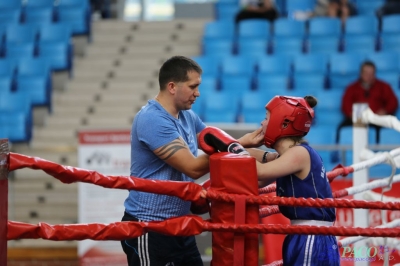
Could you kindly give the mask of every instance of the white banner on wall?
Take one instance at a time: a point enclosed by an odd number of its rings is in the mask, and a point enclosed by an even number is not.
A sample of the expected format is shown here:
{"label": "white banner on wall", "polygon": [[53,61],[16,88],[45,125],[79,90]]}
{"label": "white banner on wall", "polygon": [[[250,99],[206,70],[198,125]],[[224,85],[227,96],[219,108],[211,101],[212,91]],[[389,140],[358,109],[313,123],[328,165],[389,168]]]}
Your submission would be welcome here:
{"label": "white banner on wall", "polygon": [[[130,172],[130,131],[126,130],[114,131],[85,131],[79,133],[78,163],[79,167],[84,169],[93,170],[105,175],[114,175],[129,176]],[[128,191],[119,189],[110,189],[86,183],[78,183],[78,223],[109,223],[121,221],[123,215],[124,209],[123,203],[128,194]],[[126,266],[127,262],[119,241],[99,241],[85,240],[78,243],[78,253],[81,266],[111,266],[122,265]]]}

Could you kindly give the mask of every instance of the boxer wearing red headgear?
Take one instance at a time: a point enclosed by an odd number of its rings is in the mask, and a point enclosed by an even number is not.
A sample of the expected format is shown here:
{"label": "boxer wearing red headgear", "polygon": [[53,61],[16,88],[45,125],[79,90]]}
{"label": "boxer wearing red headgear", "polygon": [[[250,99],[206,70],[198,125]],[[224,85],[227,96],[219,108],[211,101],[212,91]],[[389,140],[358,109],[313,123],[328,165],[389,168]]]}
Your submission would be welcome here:
{"label": "boxer wearing red headgear", "polygon": [[[332,193],[321,156],[302,138],[309,132],[314,114],[313,107],[317,104],[317,100],[310,95],[303,98],[284,96],[275,96],[266,106],[266,118],[261,122],[265,145],[270,148],[274,148],[279,153],[279,158],[263,164],[257,162],[257,173],[261,187],[275,181],[277,186],[276,192],[279,197],[314,198],[332,198]],[[336,237],[327,235],[287,235],[282,248],[283,265],[314,265],[335,266],[340,265],[340,259],[338,251]],[[336,219],[335,208],[312,208],[279,206],[281,213],[291,220],[292,225],[310,225],[331,226]],[[249,154],[253,155],[251,149]]]}
{"label": "boxer wearing red headgear", "polygon": [[309,105],[304,98],[284,96],[275,96],[265,107],[269,113],[270,117],[268,125],[271,130],[264,130],[264,142],[266,146],[272,148],[275,143],[279,138],[286,137],[304,136],[309,132],[314,114],[314,110]]}

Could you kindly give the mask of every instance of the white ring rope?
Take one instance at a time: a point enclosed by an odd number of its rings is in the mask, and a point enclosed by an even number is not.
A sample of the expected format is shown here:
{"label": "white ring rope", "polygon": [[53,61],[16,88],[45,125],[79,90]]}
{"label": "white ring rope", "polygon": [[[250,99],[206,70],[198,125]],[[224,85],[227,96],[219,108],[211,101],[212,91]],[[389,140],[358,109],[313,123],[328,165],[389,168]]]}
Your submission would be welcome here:
{"label": "white ring rope", "polygon": [[[384,196],[382,197],[380,193],[378,193],[371,191],[366,191],[365,193],[364,191],[363,197],[365,200],[374,201],[379,201],[382,199],[386,202],[399,202],[400,200],[400,198],[397,198],[388,196]],[[396,175],[396,177],[400,176],[400,175]]]}
{"label": "white ring rope", "polygon": [[372,124],[384,127],[393,129],[399,132],[400,132],[400,121],[398,120],[396,116],[388,115],[378,115],[374,113],[373,112],[370,108],[368,108],[362,112],[361,117],[361,121],[365,124]]}
{"label": "white ring rope", "polygon": [[[369,158],[366,160],[349,166],[352,167],[354,170],[354,172],[371,167],[372,166],[383,163],[387,163],[389,157],[386,154],[386,152],[377,154],[371,158]],[[400,155],[400,148],[398,148],[391,150],[389,153],[392,158],[394,158]]]}
{"label": "white ring rope", "polygon": [[[399,175],[395,175],[391,181],[390,178],[388,178],[375,180],[368,183],[363,184],[359,186],[357,186],[346,188],[348,195],[352,195],[357,194],[362,192],[371,190],[377,188],[387,187],[390,183],[395,183],[400,182],[400,173]],[[374,200],[378,201],[381,199],[376,199]]]}
{"label": "white ring rope", "polygon": [[[355,236],[357,237],[348,237],[343,239],[338,242],[340,242],[342,246],[347,246],[354,243],[367,238],[369,237],[359,236]],[[386,224],[375,227],[376,228],[394,228],[400,226],[400,219],[396,219]]]}

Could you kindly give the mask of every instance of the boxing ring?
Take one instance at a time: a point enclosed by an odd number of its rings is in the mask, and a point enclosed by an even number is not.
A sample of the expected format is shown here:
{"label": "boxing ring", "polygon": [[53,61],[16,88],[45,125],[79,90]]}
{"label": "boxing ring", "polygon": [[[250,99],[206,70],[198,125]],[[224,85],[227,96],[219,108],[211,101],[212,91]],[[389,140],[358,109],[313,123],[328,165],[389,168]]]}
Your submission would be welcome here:
{"label": "boxing ring", "polygon": [[[267,195],[276,190],[275,184],[262,188],[258,188],[255,158],[222,152],[210,155],[210,182],[207,182],[207,200],[199,198],[204,186],[195,183],[183,182],[148,180],[126,176],[107,176],[97,172],[75,167],[61,165],[41,158],[22,155],[8,151],[8,141],[3,139],[0,144],[0,265],[7,265],[7,241],[18,239],[44,239],[56,241],[89,239],[98,241],[115,240],[138,237],[150,231],[171,235],[187,236],[200,234],[206,231],[212,232],[212,266],[242,265],[251,266],[259,265],[259,234],[311,234],[332,235],[346,237],[338,241],[339,247],[344,247],[370,237],[391,238],[384,241],[385,245],[399,246],[397,238],[400,237],[400,218],[377,227],[315,226],[311,225],[259,224],[261,218],[279,213],[279,206],[352,208],[400,211],[400,202],[393,198],[382,198],[372,192],[369,193],[369,200],[348,199],[342,198],[379,188],[389,188],[395,183],[400,181],[400,175],[391,175],[390,177],[335,191],[333,199],[283,198]],[[85,224],[65,224],[53,225],[45,223],[31,224],[7,220],[7,201],[8,173],[23,168],[29,168],[33,170],[41,170],[65,184],[77,182],[89,183],[106,188],[133,190],[174,196],[193,203],[201,213],[209,210],[210,219],[205,220],[196,214],[173,218],[159,222],[116,222],[108,224],[95,223]],[[326,174],[331,183],[337,176],[345,176],[381,163],[390,163],[393,168],[398,167],[396,159],[400,154],[400,147],[385,153],[375,155],[368,159],[348,166],[339,165]],[[268,265],[283,265],[281,260]],[[395,122],[392,127],[396,129]]]}

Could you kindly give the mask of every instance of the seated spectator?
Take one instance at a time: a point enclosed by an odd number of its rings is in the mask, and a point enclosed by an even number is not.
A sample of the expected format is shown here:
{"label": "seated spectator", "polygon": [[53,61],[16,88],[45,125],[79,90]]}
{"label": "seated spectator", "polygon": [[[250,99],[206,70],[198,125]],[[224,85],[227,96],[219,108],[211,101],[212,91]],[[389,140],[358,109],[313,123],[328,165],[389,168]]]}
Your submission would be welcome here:
{"label": "seated spectator", "polygon": [[[352,126],[352,108],[354,103],[368,103],[369,107],[375,114],[382,115],[394,115],[398,107],[398,100],[391,87],[389,84],[375,77],[376,69],[374,63],[367,61],[361,65],[359,79],[347,87],[343,96],[342,103],[342,111],[344,115],[344,119],[338,126],[336,134],[336,143],[339,144],[340,132],[341,128],[347,126]],[[376,129],[376,143],[380,143],[380,126],[370,125]]]}
{"label": "seated spectator", "polygon": [[400,0],[386,0],[382,7],[377,10],[377,16],[380,17],[387,15],[396,14],[400,14]]}
{"label": "seated spectator", "polygon": [[356,9],[352,3],[351,3],[347,0],[329,0],[328,9],[328,16],[333,17],[337,17],[341,19],[343,24],[349,16],[350,16],[356,15]]}
{"label": "seated spectator", "polygon": [[259,0],[257,4],[256,5],[252,4],[248,4],[236,14],[235,21],[236,25],[242,21],[242,20],[251,19],[264,19],[268,20],[272,22],[273,21],[278,17],[278,13],[272,1],[270,0]]}

